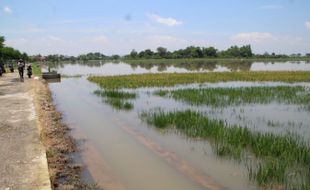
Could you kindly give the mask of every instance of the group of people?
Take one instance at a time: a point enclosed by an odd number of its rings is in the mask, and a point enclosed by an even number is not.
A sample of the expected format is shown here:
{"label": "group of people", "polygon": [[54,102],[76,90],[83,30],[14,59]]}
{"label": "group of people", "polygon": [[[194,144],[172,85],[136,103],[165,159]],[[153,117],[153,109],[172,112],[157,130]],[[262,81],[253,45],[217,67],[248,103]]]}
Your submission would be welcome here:
{"label": "group of people", "polygon": [[[32,74],[32,67],[30,63],[28,64],[27,64],[21,59],[19,59],[17,63],[17,68],[21,79],[25,78],[24,77],[24,71],[26,67],[28,78],[31,78]],[[3,64],[1,64],[0,67],[0,75],[1,77],[3,72],[4,73],[6,72]],[[14,67],[12,63],[11,62],[8,66],[11,72],[14,72]]]}
{"label": "group of people", "polygon": [[29,78],[31,78],[32,72],[32,67],[30,63],[26,65],[24,61],[21,59],[20,59],[17,64],[17,66],[19,73],[21,79],[23,79],[24,75],[25,66],[27,70],[27,74]]}

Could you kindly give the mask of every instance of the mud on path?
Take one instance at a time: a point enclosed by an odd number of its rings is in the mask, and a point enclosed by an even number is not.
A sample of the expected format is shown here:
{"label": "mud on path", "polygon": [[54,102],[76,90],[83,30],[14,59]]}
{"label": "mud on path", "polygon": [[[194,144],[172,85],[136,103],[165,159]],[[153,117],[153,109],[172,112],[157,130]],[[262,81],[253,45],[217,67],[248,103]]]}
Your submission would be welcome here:
{"label": "mud on path", "polygon": [[38,120],[33,99],[35,94],[31,86],[34,81],[33,79],[26,79],[21,83],[17,73],[8,73],[0,78],[0,159],[0,189],[51,189],[51,185],[49,177],[46,155],[45,149],[41,141]]}

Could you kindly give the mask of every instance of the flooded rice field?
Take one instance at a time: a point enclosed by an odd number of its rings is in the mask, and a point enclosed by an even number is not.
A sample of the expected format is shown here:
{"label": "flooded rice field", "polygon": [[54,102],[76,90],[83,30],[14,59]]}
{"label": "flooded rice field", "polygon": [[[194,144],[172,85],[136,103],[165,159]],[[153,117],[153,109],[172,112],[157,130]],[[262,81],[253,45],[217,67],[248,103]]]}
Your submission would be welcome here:
{"label": "flooded rice field", "polygon": [[[270,182],[258,171],[266,166],[261,164],[261,160],[265,161],[262,153],[257,153],[249,144],[245,151],[240,149],[245,146],[235,143],[233,134],[240,134],[233,130],[241,128],[241,136],[235,138],[241,140],[262,139],[262,143],[268,143],[269,136],[265,137],[264,134],[271,134],[279,137],[279,142],[291,134],[295,139],[288,138],[283,140],[284,144],[288,141],[296,145],[295,149],[307,149],[310,136],[310,83],[254,82],[229,82],[179,85],[172,87],[164,87],[110,90],[101,88],[97,85],[88,81],[86,75],[94,74],[99,75],[114,75],[161,72],[229,71],[242,69],[259,71],[272,70],[310,70],[310,64],[305,62],[295,63],[291,62],[279,63],[254,63],[231,67],[226,64],[212,66],[211,71],[202,67],[189,70],[189,66],[172,65],[165,67],[158,65],[153,65],[146,68],[139,65],[131,65],[123,63],[101,63],[89,65],[69,64],[60,64],[55,67],[60,74],[71,75],[83,75],[79,77],[62,79],[61,83],[55,83],[49,84],[57,108],[63,113],[65,122],[73,128],[72,134],[81,142],[81,159],[87,167],[86,177],[107,189],[130,189],[134,190],[171,189],[258,189]],[[274,186],[281,187],[283,180],[287,181],[286,187],[307,187],[308,171],[300,170],[293,170],[289,167],[290,172],[286,175],[276,175]],[[291,167],[289,158],[286,163],[279,166]],[[222,131],[216,131],[211,126],[218,126]],[[211,125],[201,131],[201,125]],[[274,171],[281,173],[281,169],[275,168]],[[192,130],[183,127],[192,125]],[[209,130],[209,134],[204,134],[203,130]],[[270,162],[271,154],[266,156]],[[289,175],[292,180],[286,180]]]}
{"label": "flooded rice field", "polygon": [[200,61],[178,62],[156,62],[156,61],[132,63],[121,62],[115,63],[110,62],[90,61],[92,62],[78,63],[63,63],[53,64],[53,66],[56,70],[64,75],[74,76],[75,75],[121,75],[130,74],[153,73],[171,73],[178,72],[176,73],[192,72],[217,72],[240,71],[310,71],[310,63],[305,61],[293,62],[257,62],[251,61],[237,62],[231,61],[227,62],[215,61]]}

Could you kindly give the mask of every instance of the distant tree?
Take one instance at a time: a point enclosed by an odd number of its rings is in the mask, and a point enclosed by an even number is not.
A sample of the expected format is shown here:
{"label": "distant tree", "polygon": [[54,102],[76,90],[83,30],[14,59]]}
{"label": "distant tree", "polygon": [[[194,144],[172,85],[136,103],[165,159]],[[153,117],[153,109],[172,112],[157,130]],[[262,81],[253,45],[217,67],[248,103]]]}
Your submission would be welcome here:
{"label": "distant tree", "polygon": [[158,47],[157,50],[157,52],[161,58],[165,58],[167,54],[167,49],[163,47]]}
{"label": "distant tree", "polygon": [[[1,56],[3,60],[5,60],[18,59],[23,58],[21,53],[17,50],[13,49],[15,48],[9,47],[5,47],[1,48]],[[25,58],[27,59],[28,56],[26,54]]]}
{"label": "distant tree", "polygon": [[130,53],[130,57],[134,59],[137,58],[138,54],[136,50],[134,48]]}
{"label": "distant tree", "polygon": [[153,52],[149,49],[144,50],[146,51],[142,51],[138,54],[140,58],[147,58],[145,59],[149,58],[152,58],[154,54],[154,52]]}
{"label": "distant tree", "polygon": [[240,56],[243,57],[252,57],[253,55],[251,48],[251,46],[250,45],[246,45],[241,47],[240,46],[239,52],[240,50]]}
{"label": "distant tree", "polygon": [[4,43],[5,39],[4,36],[0,36],[0,48],[4,47]]}
{"label": "distant tree", "polygon": [[238,46],[232,46],[226,50],[228,57],[240,57],[240,52]]}
{"label": "distant tree", "polygon": [[209,47],[207,48],[203,48],[202,50],[204,58],[205,57],[217,57],[218,56],[217,53],[217,49],[216,49],[213,47]]}
{"label": "distant tree", "polygon": [[112,55],[111,58],[115,60],[120,59],[120,56],[118,55]]}
{"label": "distant tree", "polygon": [[221,54],[220,52],[221,57],[229,57],[234,58],[243,57],[247,58],[248,57],[252,57],[253,55],[251,48],[251,46],[250,45],[246,45],[239,48],[238,46],[232,46],[226,50],[221,52]]}

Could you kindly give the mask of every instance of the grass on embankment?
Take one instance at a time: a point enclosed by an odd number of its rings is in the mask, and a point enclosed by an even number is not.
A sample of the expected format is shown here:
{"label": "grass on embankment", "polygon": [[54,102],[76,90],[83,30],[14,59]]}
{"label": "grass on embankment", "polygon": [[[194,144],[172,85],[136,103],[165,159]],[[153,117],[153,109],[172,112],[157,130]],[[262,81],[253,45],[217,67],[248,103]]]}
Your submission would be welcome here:
{"label": "grass on embankment", "polygon": [[169,91],[167,90],[157,90],[154,94],[161,96],[168,96],[174,98],[174,99],[183,101],[190,104],[197,105],[205,105],[217,107],[222,107],[236,105],[240,105],[254,103],[266,104],[267,103],[273,102],[289,104],[296,104],[305,106],[310,108],[310,89],[300,86],[278,86],[272,87],[263,86],[259,87],[248,87],[226,88],[208,88],[196,89],[192,88],[188,89],[182,89]]}
{"label": "grass on embankment", "polygon": [[261,187],[287,189],[310,189],[310,149],[308,144],[302,140],[297,138],[293,135],[288,134],[283,136],[267,133],[252,132],[251,130],[245,127],[233,126],[228,126],[223,120],[212,120],[198,112],[188,110],[184,111],[166,112],[158,110],[156,111],[144,112],[139,116],[149,124],[161,129],[174,128],[178,131],[190,137],[208,139],[213,146],[215,153],[219,156],[228,156],[239,160],[243,157],[244,153],[250,154],[255,156],[255,158],[247,157],[255,163],[259,160],[258,164],[248,164],[248,174],[250,180],[255,180]]}
{"label": "grass on embankment", "polygon": [[172,73],[150,74],[129,75],[117,76],[92,76],[87,78],[92,82],[94,82],[107,89],[124,88],[154,87],[173,86],[179,84],[201,83],[210,82],[240,81],[270,81],[293,82],[310,82],[310,71],[298,71],[294,72],[288,71],[278,71],[276,72],[223,72],[201,73]]}
{"label": "grass on embankment", "polygon": [[115,90],[97,90],[93,93],[104,98],[104,102],[110,105],[114,108],[118,110],[129,110],[133,109],[134,105],[130,102],[125,100],[131,99],[135,99],[136,98],[136,94],[134,93],[119,91]]}
{"label": "grass on embankment", "polygon": [[40,63],[34,62],[36,63],[32,63],[32,69],[33,75],[37,76],[41,76],[42,75]]}

